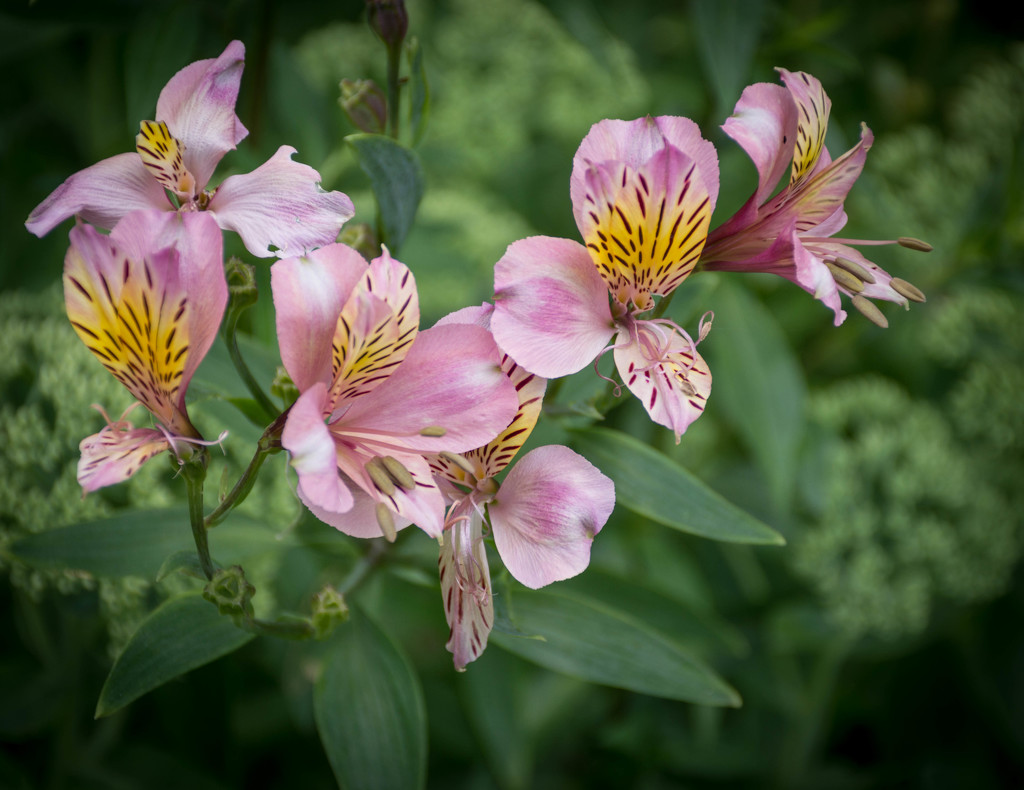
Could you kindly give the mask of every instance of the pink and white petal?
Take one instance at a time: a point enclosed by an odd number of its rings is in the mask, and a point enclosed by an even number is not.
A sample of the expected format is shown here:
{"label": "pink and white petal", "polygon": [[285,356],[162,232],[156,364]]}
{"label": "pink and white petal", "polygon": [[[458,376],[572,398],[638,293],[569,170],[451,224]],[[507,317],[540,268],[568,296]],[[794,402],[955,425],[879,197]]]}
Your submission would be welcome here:
{"label": "pink and white petal", "polygon": [[635,171],[641,169],[650,159],[667,145],[677,148],[693,160],[703,182],[711,197],[711,206],[716,205],[719,188],[718,158],[713,144],[702,138],[699,127],[688,118],[671,116],[648,117],[631,121],[603,120],[595,124],[582,142],[575,156],[570,182],[570,192],[577,224],[581,228],[585,212],[583,201],[586,191],[586,173],[591,166],[612,163],[625,165]]}
{"label": "pink and white petal", "polygon": [[[340,474],[340,479],[353,496],[353,504],[351,508],[343,512],[328,511],[308,499],[301,490],[296,491],[300,499],[313,515],[326,524],[352,537],[367,539],[384,537],[377,520],[376,511],[377,502],[367,494],[345,475]],[[411,525],[411,521],[395,517],[395,530],[399,531]]]}
{"label": "pink and white petal", "polygon": [[[426,459],[419,455],[398,451],[391,447],[380,447],[376,453],[372,441],[368,439],[361,450],[339,449],[338,465],[341,470],[376,506],[382,503],[392,515],[397,530],[398,524],[407,525],[411,523],[417,525],[432,537],[439,538],[443,530],[445,499],[433,479],[433,474]],[[411,476],[414,483],[413,488],[405,489],[396,485],[392,490],[384,492],[372,479],[366,469],[366,463],[374,457],[389,456],[399,462]],[[362,537],[377,537],[383,534],[374,512],[374,526],[366,519],[355,525],[338,527],[347,533]],[[349,532],[349,528],[369,530],[369,535]]]}
{"label": "pink and white petal", "polygon": [[170,444],[164,434],[159,430],[143,428],[123,428],[129,423],[116,423],[104,427],[100,432],[84,439],[80,444],[81,455],[77,468],[77,480],[86,493],[127,480],[150,458],[170,448]]}
{"label": "pink and white petal", "polygon": [[[180,385],[180,409],[184,410],[184,395],[192,376],[216,338],[228,300],[228,288],[224,271],[222,234],[214,219],[201,212],[176,213],[150,210],[133,212],[122,219],[110,234],[110,238],[134,261],[148,261],[147,276],[153,279],[153,293],[161,295],[160,302],[164,307],[163,323],[171,324],[180,319],[180,311],[184,309],[186,318],[185,337],[187,348]],[[153,254],[163,249],[173,249],[178,254],[165,259],[167,266],[160,266],[161,257]]]}
{"label": "pink and white petal", "polygon": [[441,326],[449,324],[474,324],[490,331],[491,326],[491,318],[495,307],[488,302],[477,306],[466,307],[448,314],[437,321],[435,326]]}
{"label": "pink and white petal", "polygon": [[313,251],[304,256],[277,261],[271,268],[271,282],[281,356],[285,369],[301,393],[317,382],[330,383],[332,379],[332,342],[337,326],[339,315],[357,284],[367,271],[367,262],[359,253],[343,244],[332,244]]}
{"label": "pink and white petal", "polygon": [[[500,354],[489,332],[477,326],[456,324],[435,327],[419,333],[408,354],[392,375],[372,392],[372,396],[358,398],[338,422],[335,430],[369,436],[382,436],[384,441],[394,441],[418,453],[463,452],[486,444],[508,426],[516,412],[518,400],[514,386],[500,368]],[[424,436],[420,432],[433,427],[444,428],[442,436]]]}
{"label": "pink and white petal", "polygon": [[615,328],[608,301],[608,290],[586,248],[573,240],[536,236],[513,242],[495,266],[495,305],[491,329],[500,348],[529,371],[547,378],[555,378],[579,371],[593,360],[605,346]]}
{"label": "pink and white petal", "polygon": [[733,112],[722,127],[723,131],[743,148],[756,166],[759,177],[758,187],[751,202],[755,207],[761,205],[772,193],[790,164],[796,137],[797,124],[796,107],[789,92],[781,86],[765,83],[758,83],[745,88]]}
{"label": "pink and white petal", "polygon": [[602,529],[613,509],[615,501],[614,484],[586,459],[564,446],[546,446],[530,451],[514,465],[487,510],[497,549],[507,569],[518,581],[533,589],[577,575],[588,566],[593,538]]}
{"label": "pink and white petal", "polygon": [[320,188],[320,174],[310,166],[291,160],[297,149],[282,145],[272,158],[251,173],[231,176],[220,185],[210,202],[208,210],[213,213],[221,227],[238,233],[249,252],[258,257],[286,257],[300,255],[314,248],[334,243],[342,225],[355,214],[353,204],[346,194],[335,191],[327,192]]}
{"label": "pink and white petal", "polygon": [[846,318],[846,313],[842,308],[839,289],[831,272],[822,259],[802,243],[794,230],[793,243],[793,256],[795,267],[795,276],[791,279],[833,311],[835,315],[834,326],[840,326]]}
{"label": "pink and white petal", "polygon": [[442,537],[439,560],[440,584],[446,619],[451,630],[446,647],[452,654],[456,670],[463,671],[466,665],[479,657],[485,649],[494,620],[492,590],[486,551],[482,535],[482,526],[479,514],[473,510],[463,519],[455,520]]}
{"label": "pink and white petal", "polygon": [[137,209],[157,208],[167,212],[172,209],[163,189],[144,166],[138,153],[132,152],[117,155],[101,161],[70,176],[32,211],[25,223],[27,230],[41,238],[67,218],[77,215],[82,219],[105,229],[110,229],[129,212]]}
{"label": "pink and white petal", "polygon": [[281,437],[282,446],[289,452],[292,466],[298,474],[298,494],[312,510],[314,506],[325,513],[342,514],[351,509],[354,504],[352,494],[339,477],[338,452],[334,438],[324,421],[323,410],[327,394],[325,384],[317,383],[301,395],[290,409]]}
{"label": "pink and white petal", "polygon": [[804,72],[790,72],[779,67],[778,71],[796,106],[798,122],[792,160],[790,184],[794,185],[820,170],[823,164],[819,160],[823,151],[827,155],[824,144],[831,104],[819,80]]}
{"label": "pink and white petal", "polygon": [[[712,379],[708,365],[687,339],[676,332],[645,321],[637,321],[637,332],[649,340],[648,344],[638,343],[635,339],[627,344],[625,330],[620,336],[620,343],[614,351],[616,365],[623,382],[642,403],[653,421],[672,430],[678,443],[688,426],[702,414],[711,389]],[[660,346],[660,352],[654,359],[645,350],[645,346]]]}
{"label": "pink and white petal", "polygon": [[194,177],[200,190],[207,185],[219,160],[249,133],[234,113],[244,64],[244,45],[238,40],[230,42],[219,58],[196,61],[177,72],[162,90],[157,103],[156,120],[165,122],[173,136],[185,144],[184,165]]}

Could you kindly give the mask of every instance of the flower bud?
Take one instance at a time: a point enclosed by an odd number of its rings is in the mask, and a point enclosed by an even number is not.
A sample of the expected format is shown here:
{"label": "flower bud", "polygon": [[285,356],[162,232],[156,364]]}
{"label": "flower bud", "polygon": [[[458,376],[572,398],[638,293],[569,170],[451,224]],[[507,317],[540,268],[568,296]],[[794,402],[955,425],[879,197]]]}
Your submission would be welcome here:
{"label": "flower bud", "polygon": [[255,268],[250,264],[246,263],[235,257],[231,257],[225,264],[225,272],[229,294],[229,308],[236,310],[243,310],[255,303],[258,297],[258,290],[255,275]]}
{"label": "flower bud", "polygon": [[368,18],[370,26],[390,50],[399,47],[404,39],[408,28],[408,15],[405,7],[404,0],[367,0]]}
{"label": "flower bud", "polygon": [[290,406],[298,397],[300,393],[293,381],[283,366],[278,366],[275,376],[271,384],[271,394],[281,399],[286,406]]}
{"label": "flower bud", "polygon": [[203,597],[217,606],[221,614],[230,615],[237,617],[243,615],[251,617],[253,612],[251,601],[256,592],[254,587],[246,580],[243,569],[236,565],[229,568],[217,570],[203,590]]}
{"label": "flower bud", "polygon": [[328,636],[333,630],[336,625],[347,620],[349,615],[349,610],[342,594],[328,584],[313,597],[312,608],[312,622],[314,630],[314,638],[319,640]]}
{"label": "flower bud", "polygon": [[363,132],[379,134],[385,131],[387,119],[387,106],[385,94],[372,80],[355,80],[343,79],[340,84],[341,95],[339,103],[353,125]]}

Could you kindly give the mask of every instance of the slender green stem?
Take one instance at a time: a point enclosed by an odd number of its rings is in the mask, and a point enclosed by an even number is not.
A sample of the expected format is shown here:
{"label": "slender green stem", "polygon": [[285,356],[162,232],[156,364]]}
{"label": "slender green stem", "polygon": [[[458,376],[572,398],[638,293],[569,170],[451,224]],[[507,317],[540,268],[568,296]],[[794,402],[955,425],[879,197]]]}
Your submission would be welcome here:
{"label": "slender green stem", "polygon": [[240,316],[240,312],[233,312],[228,318],[224,332],[225,339],[230,357],[235,367],[247,388],[264,412],[267,418],[273,420],[279,416],[280,410],[264,392],[244,361],[237,343],[237,324]]}
{"label": "slender green stem", "polygon": [[206,472],[206,452],[204,448],[200,448],[194,457],[185,462],[183,469],[183,475],[186,480],[189,515],[194,538],[201,566],[207,579],[212,579],[215,571],[209,550],[206,528],[204,521],[203,488]]}
{"label": "slender green stem", "polygon": [[397,140],[399,134],[400,120],[399,93],[400,89],[399,78],[401,50],[401,45],[387,45],[387,105],[388,133],[390,137]]}
{"label": "slender green stem", "polygon": [[242,620],[242,627],[257,634],[281,638],[303,640],[311,638],[315,632],[313,625],[308,619],[300,618],[290,621],[269,621],[247,617]]}
{"label": "slender green stem", "polygon": [[381,562],[392,545],[382,539],[371,542],[369,548],[337,588],[338,593],[345,595],[350,593],[366,579],[372,569]]}
{"label": "slender green stem", "polygon": [[216,526],[227,514],[230,510],[242,503],[251,491],[258,476],[259,470],[269,454],[276,452],[280,449],[280,439],[287,413],[286,411],[276,418],[266,430],[258,442],[257,449],[248,466],[233,488],[224,499],[205,519],[205,525],[209,528]]}

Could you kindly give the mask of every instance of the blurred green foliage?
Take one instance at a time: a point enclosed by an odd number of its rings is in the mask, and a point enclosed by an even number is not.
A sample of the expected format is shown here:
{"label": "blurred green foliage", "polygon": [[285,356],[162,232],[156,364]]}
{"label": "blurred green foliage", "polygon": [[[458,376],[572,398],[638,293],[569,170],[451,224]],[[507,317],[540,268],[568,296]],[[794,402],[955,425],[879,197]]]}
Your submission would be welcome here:
{"label": "blurred green foliage", "polygon": [[[673,113],[693,117],[720,149],[723,189],[715,224],[749,196],[756,176],[746,156],[717,130],[745,83],[775,80],[773,66],[807,70],[821,79],[834,103],[828,145],[842,151],[865,120],[877,134],[864,175],[847,204],[852,238],[920,236],[937,248],[927,256],[885,247],[871,257],[928,293],[928,303],[890,317],[885,333],[854,315],[836,330],[826,309],[789,283],[769,278],[695,276],[677,296],[672,316],[686,326],[708,308],[755,327],[778,363],[746,375],[728,326],[717,325],[707,342],[719,396],[676,448],[629,398],[605,422],[650,443],[788,537],[786,549],[722,545],[679,533],[620,509],[598,538],[588,573],[553,590],[601,599],[695,652],[741,692],[745,707],[725,712],[592,685],[538,668],[494,646],[462,676],[450,669],[430,541],[400,543],[400,561],[360,589],[360,601],[413,656],[429,713],[430,787],[1000,787],[1024,783],[1024,587],[1020,580],[1024,463],[1024,276],[1024,34],[989,5],[942,0],[898,3],[738,2],[687,6],[674,2],[416,0],[408,5],[431,83],[431,122],[418,149],[428,190],[400,257],[417,273],[426,319],[489,298],[492,266],[510,241],[535,233],[576,237],[566,185],[578,140],[600,118]],[[68,175],[102,157],[130,149],[138,120],[151,116],[159,88],[179,67],[240,37],[248,48],[238,113],[252,134],[224,161],[220,175],[252,169],[285,142],[356,202],[358,222],[375,218],[370,188],[343,136],[352,132],[336,102],[341,77],[383,79],[383,51],[364,25],[360,2],[78,3],[41,1],[0,10],[7,78],[0,85],[0,250],[0,393],[0,623],[10,636],[0,655],[0,787],[330,787],[334,779],[316,737],[311,690],[323,656],[264,638],[97,723],[91,716],[109,664],[142,616],[170,593],[195,585],[177,575],[159,584],[30,569],[6,557],[3,547],[23,535],[127,508],[179,502],[182,490],[166,463],[154,462],[133,483],[81,499],[74,477],[78,441],[103,423],[88,405],[101,402],[115,418],[128,399],[67,328],[55,287],[67,242],[63,228],[38,241],[21,226],[29,211]],[[299,603],[323,582],[327,560],[292,547],[245,561],[260,610]],[[279,463],[261,479],[250,508],[279,530],[316,541],[324,555],[351,563],[350,550],[300,514]],[[196,419],[211,436],[228,424],[227,459],[235,475],[259,432],[214,397],[198,375]],[[273,310],[264,297],[248,325],[254,337],[272,338]],[[555,420],[538,428],[538,442],[566,440]],[[563,401],[598,386],[590,378],[566,383]],[[805,391],[807,411],[788,414]]]}

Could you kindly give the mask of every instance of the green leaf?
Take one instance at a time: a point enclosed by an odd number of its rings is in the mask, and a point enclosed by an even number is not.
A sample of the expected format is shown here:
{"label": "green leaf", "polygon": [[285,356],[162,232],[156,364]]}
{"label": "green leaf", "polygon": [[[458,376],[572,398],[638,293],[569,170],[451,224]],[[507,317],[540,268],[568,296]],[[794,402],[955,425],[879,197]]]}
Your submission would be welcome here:
{"label": "green leaf", "polygon": [[713,372],[715,401],[751,449],[767,482],[776,506],[784,512],[788,507],[793,493],[798,465],[798,453],[804,430],[805,385],[801,369],[778,323],[768,311],[742,287],[723,281],[716,292],[713,307],[715,314],[714,329],[707,342],[707,358]]}
{"label": "green leaf", "polygon": [[690,19],[695,29],[695,37],[699,44],[705,73],[714,87],[716,99],[721,115],[730,113],[744,86],[749,80],[749,73],[760,35],[764,13],[765,0],[730,0],[726,2],[692,2]]}
{"label": "green leaf", "polygon": [[681,466],[642,442],[621,432],[603,428],[592,428],[571,432],[573,446],[615,482],[617,502],[632,511],[679,530],[711,539],[730,542],[783,545],[786,541],[777,532],[727,501]]}
{"label": "green leaf", "polygon": [[419,681],[405,656],[392,641],[363,614],[353,611],[349,623],[337,630],[332,651],[314,690],[314,712],[319,734],[339,786],[345,790],[418,788],[425,785],[427,752],[426,713]]}
{"label": "green leaf", "polygon": [[414,152],[388,137],[374,134],[353,134],[344,138],[356,151],[362,168],[369,178],[378,204],[381,241],[389,246],[393,255],[397,253],[412,225],[424,189],[422,169],[418,157]]}
{"label": "green leaf", "polygon": [[[155,579],[168,557],[177,553],[195,549],[185,507],[144,511],[128,511],[103,519],[32,534],[14,542],[8,549],[13,556],[33,567],[46,569],[65,568],[83,571],[102,577],[140,576],[149,579]],[[225,523],[209,532],[212,556],[228,564],[281,543],[267,525],[236,512],[231,514]]]}
{"label": "green leaf", "polygon": [[423,60],[423,51],[416,37],[410,37],[405,45],[409,67],[410,91],[410,128],[412,135],[412,145],[417,145],[425,133],[429,111],[429,87]]}
{"label": "green leaf", "polygon": [[587,681],[660,697],[710,705],[738,707],[741,703],[738,693],[713,672],[666,637],[627,614],[580,596],[514,589],[509,584],[503,602],[512,621],[522,632],[536,635],[543,639],[518,638],[495,630],[489,639],[504,649],[547,668]]}
{"label": "green leaf", "polygon": [[97,718],[111,714],[148,692],[175,678],[237,649],[255,636],[236,627],[230,618],[224,617],[197,592],[169,599],[149,615],[138,627],[115,662],[101,691],[95,714]]}

